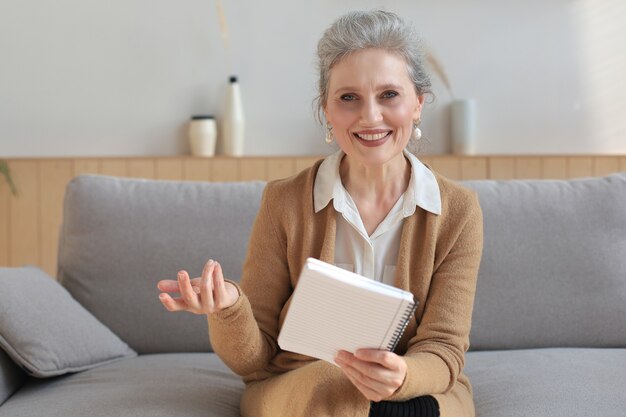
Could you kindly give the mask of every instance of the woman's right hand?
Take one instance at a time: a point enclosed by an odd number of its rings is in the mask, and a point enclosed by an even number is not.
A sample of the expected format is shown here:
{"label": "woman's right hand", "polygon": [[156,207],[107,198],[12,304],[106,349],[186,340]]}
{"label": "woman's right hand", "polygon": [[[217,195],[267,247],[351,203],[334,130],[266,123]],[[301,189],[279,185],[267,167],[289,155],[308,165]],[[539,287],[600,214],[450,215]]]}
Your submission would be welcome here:
{"label": "woman's right hand", "polygon": [[[210,259],[205,265],[201,277],[190,279],[188,273],[184,270],[178,271],[178,280],[162,280],[158,282],[157,288],[164,292],[159,295],[159,299],[167,310],[172,312],[181,311],[187,311],[196,314],[205,314],[215,313],[233,305],[239,297],[239,293],[236,287],[228,282],[224,281],[223,273],[220,264]],[[180,297],[172,298],[167,292],[180,293]]]}

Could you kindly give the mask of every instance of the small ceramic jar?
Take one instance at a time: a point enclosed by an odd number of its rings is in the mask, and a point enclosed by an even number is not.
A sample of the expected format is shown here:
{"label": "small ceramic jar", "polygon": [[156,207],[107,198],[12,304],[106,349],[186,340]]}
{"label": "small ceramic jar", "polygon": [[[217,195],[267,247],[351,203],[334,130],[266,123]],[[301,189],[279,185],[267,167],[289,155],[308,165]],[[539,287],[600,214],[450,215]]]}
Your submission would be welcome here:
{"label": "small ceramic jar", "polygon": [[190,119],[188,132],[192,155],[197,156],[215,156],[215,151],[217,134],[217,130],[215,118],[210,115],[195,115]]}

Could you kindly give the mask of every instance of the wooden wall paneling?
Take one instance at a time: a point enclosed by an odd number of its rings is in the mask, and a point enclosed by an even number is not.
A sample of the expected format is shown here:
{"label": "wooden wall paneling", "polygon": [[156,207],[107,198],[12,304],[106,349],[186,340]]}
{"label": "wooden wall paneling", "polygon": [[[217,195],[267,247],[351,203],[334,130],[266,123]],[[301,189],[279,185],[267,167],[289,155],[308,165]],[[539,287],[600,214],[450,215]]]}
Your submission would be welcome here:
{"label": "wooden wall paneling", "polygon": [[263,181],[267,179],[267,164],[265,158],[244,158],[240,160],[239,167],[239,180],[242,181],[259,180],[263,180]]}
{"label": "wooden wall paneling", "polygon": [[295,166],[293,158],[267,158],[267,178],[269,181],[277,179],[287,178],[295,173]]}
{"label": "wooden wall paneling", "polygon": [[[15,266],[26,264],[38,265],[52,275],[56,273],[56,254],[64,193],[67,184],[74,176],[82,174],[99,174],[148,178],[155,177],[203,181],[232,181],[283,178],[301,171],[322,157],[249,157],[241,158],[223,157],[199,158],[186,156],[177,158],[165,157],[143,158],[70,158],[60,159],[40,158],[14,159],[8,160],[20,195],[12,196],[8,186],[0,179],[0,265]],[[606,175],[615,172],[626,171],[626,155],[526,156],[481,156],[427,155],[418,159],[452,179],[490,179],[536,178],[541,171],[541,178],[569,178]]]}
{"label": "wooden wall paneling", "polygon": [[9,240],[10,244],[9,261],[9,266],[21,266],[25,264],[40,265],[40,258],[39,241],[40,237],[39,204],[39,162],[30,160],[14,161],[11,165],[12,175],[18,189],[18,196],[10,196],[9,213],[10,211]]}
{"label": "wooden wall paneling", "polygon": [[295,161],[295,173],[299,173],[305,169],[310,167],[317,161],[324,158],[324,156],[321,156],[317,157],[298,157]]}
{"label": "wooden wall paneling", "polygon": [[516,178],[523,179],[542,179],[542,163],[541,158],[535,157],[516,157],[515,160],[515,172]]}
{"label": "wooden wall paneling", "polygon": [[484,179],[488,178],[488,169],[487,158],[477,157],[464,157],[460,159],[460,164],[461,180],[471,180]]}
{"label": "wooden wall paneling", "polygon": [[438,173],[450,179],[455,180],[461,180],[461,169],[460,162],[458,157],[441,156],[431,157],[432,168]]}
{"label": "wooden wall paneling", "polygon": [[575,178],[588,177],[593,175],[593,165],[594,165],[592,157],[568,157],[568,178]]}
{"label": "wooden wall paneling", "polygon": [[156,162],[154,159],[146,158],[136,159],[130,159],[128,162],[128,176],[133,178],[137,178],[152,179],[156,178]]}
{"label": "wooden wall paneling", "polygon": [[160,158],[156,160],[156,178],[166,180],[183,180],[183,160],[180,158]]}
{"label": "wooden wall paneling", "polygon": [[515,158],[511,157],[490,157],[488,160],[488,178],[493,180],[508,179],[512,179],[516,178],[515,167]]}
{"label": "wooden wall paneling", "polygon": [[566,157],[546,157],[542,159],[542,163],[543,179],[568,179],[568,165]]}
{"label": "wooden wall paneling", "polygon": [[[0,266],[9,266],[9,208],[10,189],[4,178],[0,178]],[[8,165],[11,169],[11,164]]]}
{"label": "wooden wall paneling", "polygon": [[207,158],[186,158],[183,162],[183,176],[185,180],[192,181],[211,181],[211,160]]}
{"label": "wooden wall paneling", "polygon": [[608,156],[598,156],[594,158],[594,176],[605,176],[620,171],[620,162],[618,157]]}
{"label": "wooden wall paneling", "polygon": [[97,159],[75,159],[73,162],[73,175],[76,176],[83,174],[100,174],[100,161]]}
{"label": "wooden wall paneling", "polygon": [[39,240],[40,246],[40,258],[39,267],[45,271],[52,277],[56,278],[56,274],[59,234],[62,221],[63,202],[65,193],[66,186],[73,176],[73,164],[71,160],[45,160],[40,162],[39,171],[39,214],[40,236]]}
{"label": "wooden wall paneling", "polygon": [[100,173],[104,175],[114,176],[121,177],[128,177],[128,168],[127,160],[123,159],[113,159],[107,158],[100,160]]}
{"label": "wooden wall paneling", "polygon": [[211,166],[211,181],[218,182],[231,182],[239,180],[239,162],[237,158],[223,157],[218,157],[213,160]]}

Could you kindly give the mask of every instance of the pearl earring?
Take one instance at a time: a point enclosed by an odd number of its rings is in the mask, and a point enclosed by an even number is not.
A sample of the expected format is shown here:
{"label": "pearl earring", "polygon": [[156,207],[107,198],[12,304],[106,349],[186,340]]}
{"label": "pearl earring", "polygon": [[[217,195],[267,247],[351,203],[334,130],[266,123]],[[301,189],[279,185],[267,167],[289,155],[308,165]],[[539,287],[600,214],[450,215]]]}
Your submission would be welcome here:
{"label": "pearl earring", "polygon": [[413,129],[414,127],[413,136],[415,139],[416,140],[420,140],[422,136],[421,128],[420,130],[419,127],[418,127],[421,121],[418,118],[418,121],[413,123]]}
{"label": "pearl earring", "polygon": [[325,138],[325,142],[328,144],[332,143],[334,139],[334,137],[331,131],[332,131],[332,126],[327,124],[326,129],[327,127],[328,131]]}

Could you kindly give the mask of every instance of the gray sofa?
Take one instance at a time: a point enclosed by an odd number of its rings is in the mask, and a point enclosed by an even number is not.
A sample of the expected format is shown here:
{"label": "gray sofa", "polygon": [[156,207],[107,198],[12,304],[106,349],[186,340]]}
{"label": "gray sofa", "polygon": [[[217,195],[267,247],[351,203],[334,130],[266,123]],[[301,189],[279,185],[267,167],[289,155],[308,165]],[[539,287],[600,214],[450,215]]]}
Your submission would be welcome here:
{"label": "gray sofa", "polygon": [[[0,366],[0,417],[60,416],[237,416],[243,384],[211,351],[205,317],[182,313],[169,313],[160,305],[156,283],[162,279],[173,279],[181,268],[198,277],[206,258],[220,259],[227,277],[238,280],[249,234],[264,186],[263,182],[211,183],[144,180],[85,175],[73,179],[67,187],[59,249],[59,285],[34,267],[0,268]],[[552,180],[469,181],[464,184],[478,192],[484,215],[484,252],[478,280],[470,347],[464,367],[472,382],[478,417],[626,416],[626,173],[599,178]]]}

